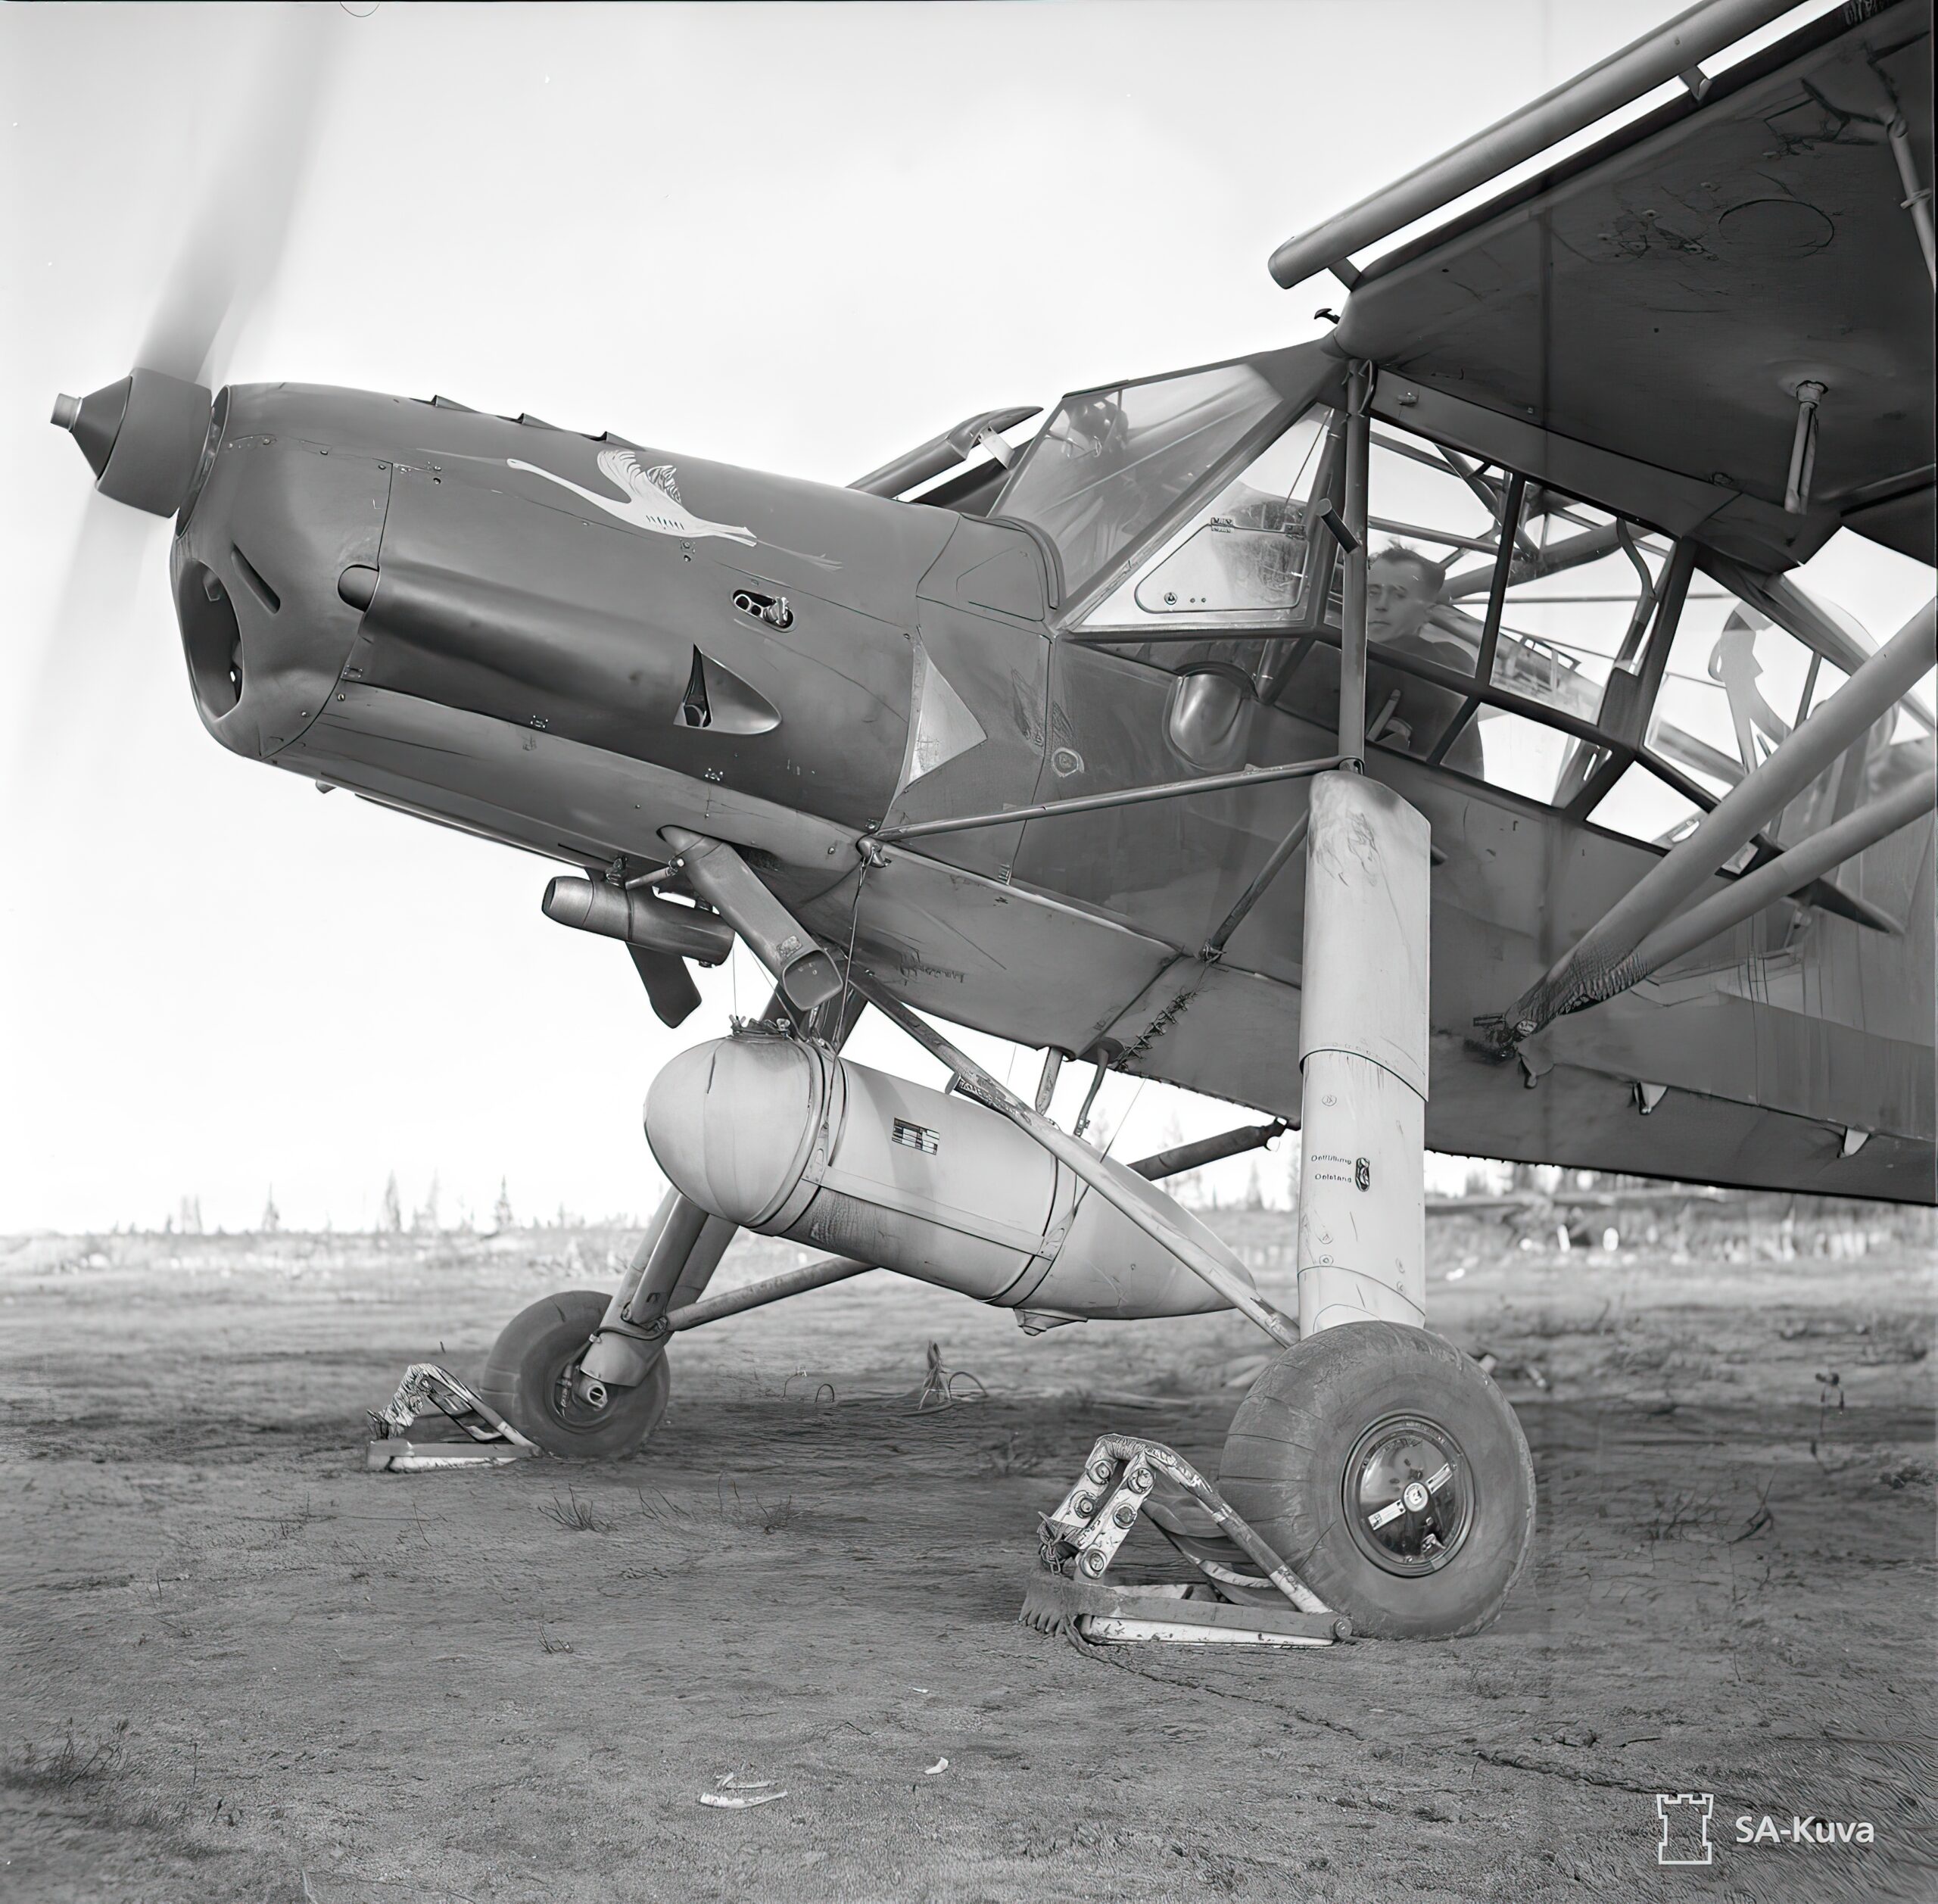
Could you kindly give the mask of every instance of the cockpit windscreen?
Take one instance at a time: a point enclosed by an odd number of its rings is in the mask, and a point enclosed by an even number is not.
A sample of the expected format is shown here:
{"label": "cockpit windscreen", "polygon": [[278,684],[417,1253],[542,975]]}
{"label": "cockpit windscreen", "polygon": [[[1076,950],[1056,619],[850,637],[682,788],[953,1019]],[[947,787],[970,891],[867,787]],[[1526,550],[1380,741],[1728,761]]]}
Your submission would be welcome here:
{"label": "cockpit windscreen", "polygon": [[1019,463],[992,514],[1020,519],[1042,529],[1056,545],[1061,560],[1066,600],[1077,595],[1152,524],[1161,518],[1245,433],[1280,405],[1280,395],[1256,369],[1242,362],[1066,398]]}

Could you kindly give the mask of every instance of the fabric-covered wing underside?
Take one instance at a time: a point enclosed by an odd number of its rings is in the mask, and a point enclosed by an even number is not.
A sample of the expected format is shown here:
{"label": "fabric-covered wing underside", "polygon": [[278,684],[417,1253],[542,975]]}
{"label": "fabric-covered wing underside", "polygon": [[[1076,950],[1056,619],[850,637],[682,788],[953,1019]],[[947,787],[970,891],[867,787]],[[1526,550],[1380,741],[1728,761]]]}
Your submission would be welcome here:
{"label": "fabric-covered wing underside", "polygon": [[1933,557],[1933,291],[1886,129],[1902,115],[1921,187],[1933,182],[1930,15],[1927,0],[1899,0],[1850,26],[1849,6],[1721,77],[1706,101],[1668,107],[1579,157],[1369,266],[1344,307],[1337,341],[1350,354],[1558,434],[1781,506],[1796,428],[1796,386],[1807,378],[1824,383],[1812,504],[1861,533],[1929,562]]}

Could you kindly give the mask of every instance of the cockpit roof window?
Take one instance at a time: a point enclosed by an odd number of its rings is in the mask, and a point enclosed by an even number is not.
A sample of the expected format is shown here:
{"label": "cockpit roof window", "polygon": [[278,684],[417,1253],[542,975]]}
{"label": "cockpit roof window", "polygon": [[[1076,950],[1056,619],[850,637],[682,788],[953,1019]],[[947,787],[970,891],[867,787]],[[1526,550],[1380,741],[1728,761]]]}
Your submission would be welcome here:
{"label": "cockpit roof window", "polygon": [[1254,363],[1240,362],[1073,395],[1064,400],[1019,463],[991,514],[1020,519],[1044,531],[1057,547],[1063,571],[1065,600],[1074,599],[1135,541],[1161,518],[1236,444],[1283,404],[1281,394]]}

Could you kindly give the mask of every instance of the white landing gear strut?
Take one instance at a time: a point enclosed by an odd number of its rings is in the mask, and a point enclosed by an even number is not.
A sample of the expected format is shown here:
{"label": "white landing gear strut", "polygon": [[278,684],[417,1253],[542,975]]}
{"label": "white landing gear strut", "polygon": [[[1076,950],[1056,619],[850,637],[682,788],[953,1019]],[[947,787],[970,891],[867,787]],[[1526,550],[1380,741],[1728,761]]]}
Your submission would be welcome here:
{"label": "white landing gear strut", "polygon": [[1430,836],[1427,821],[1394,792],[1359,774],[1333,771],[1313,780],[1307,874],[1300,1052],[1302,1074],[1302,1144],[1298,1238],[1298,1317],[1302,1339],[1338,1323],[1375,1319],[1420,1326],[1425,1313],[1424,1115],[1428,1088]]}

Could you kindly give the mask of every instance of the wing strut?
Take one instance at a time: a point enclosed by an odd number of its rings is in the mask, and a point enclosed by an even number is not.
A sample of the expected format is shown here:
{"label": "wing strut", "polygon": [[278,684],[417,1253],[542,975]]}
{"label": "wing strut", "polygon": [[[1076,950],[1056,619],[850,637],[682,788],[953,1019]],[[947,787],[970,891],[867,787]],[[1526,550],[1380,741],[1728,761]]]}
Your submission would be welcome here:
{"label": "wing strut", "polygon": [[1799,893],[1814,880],[1931,811],[1938,788],[1938,771],[1927,770],[1736,880],[1731,885],[1648,934],[1622,968],[1625,989],[1784,896]]}
{"label": "wing strut", "polygon": [[[1503,1053],[1563,1014],[1612,996],[1635,983],[1630,961],[1652,933],[1672,945],[1680,934],[1667,924],[1675,912],[1775,815],[1893,706],[1931,665],[1938,602],[1929,603],[1718,802],[1684,840],[1678,843],[1498,1019],[1482,1021],[1492,1042]],[[1795,889],[1812,842],[1807,841],[1734,884],[1732,891],[1790,862],[1787,880],[1749,910]],[[1850,817],[1876,824],[1880,809],[1894,809],[1895,796]],[[1718,907],[1709,936],[1732,921]],[[1656,952],[1654,963],[1678,954]],[[1715,902],[1697,908],[1693,918]]]}

